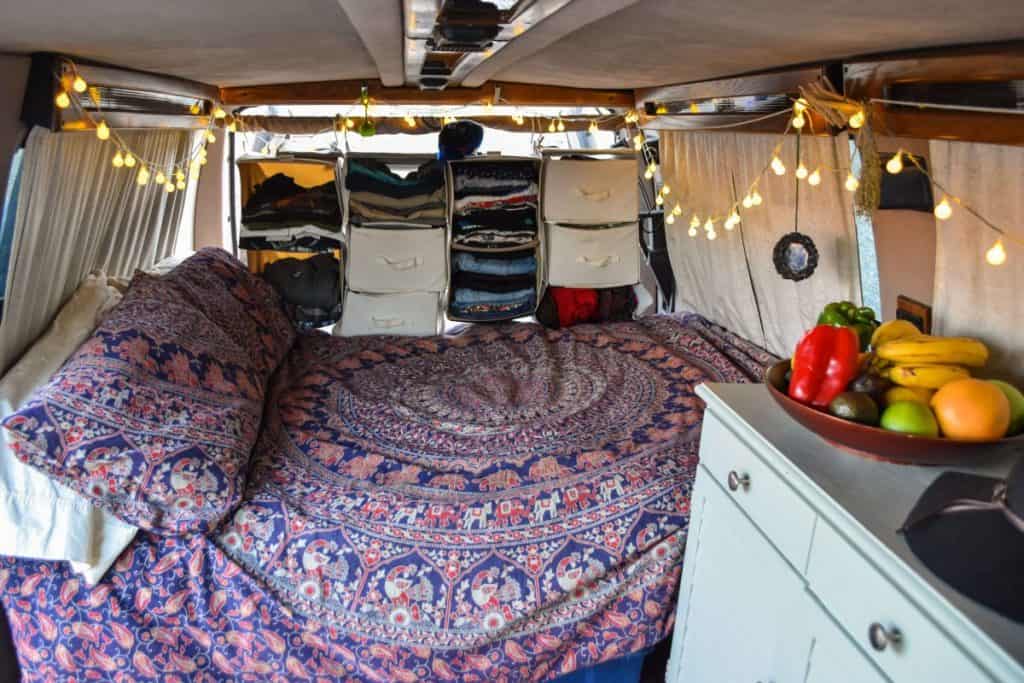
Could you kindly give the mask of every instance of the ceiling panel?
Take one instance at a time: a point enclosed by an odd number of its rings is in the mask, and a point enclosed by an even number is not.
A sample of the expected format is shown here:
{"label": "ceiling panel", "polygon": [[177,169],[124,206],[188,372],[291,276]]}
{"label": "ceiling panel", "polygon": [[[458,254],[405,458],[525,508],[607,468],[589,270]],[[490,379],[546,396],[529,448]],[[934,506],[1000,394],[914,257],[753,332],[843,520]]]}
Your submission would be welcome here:
{"label": "ceiling panel", "polygon": [[66,0],[0,0],[0,52],[55,51],[106,62],[116,65],[183,77],[216,85],[237,85],[353,78],[375,78],[378,71],[337,0],[178,0],[157,2],[150,0],[93,0],[73,2]]}
{"label": "ceiling panel", "polygon": [[773,0],[646,0],[576,31],[555,44],[497,73],[494,79],[532,83],[563,84],[594,88],[643,87],[715,78],[777,67],[875,52],[1024,38],[1024,0],[815,0]]}

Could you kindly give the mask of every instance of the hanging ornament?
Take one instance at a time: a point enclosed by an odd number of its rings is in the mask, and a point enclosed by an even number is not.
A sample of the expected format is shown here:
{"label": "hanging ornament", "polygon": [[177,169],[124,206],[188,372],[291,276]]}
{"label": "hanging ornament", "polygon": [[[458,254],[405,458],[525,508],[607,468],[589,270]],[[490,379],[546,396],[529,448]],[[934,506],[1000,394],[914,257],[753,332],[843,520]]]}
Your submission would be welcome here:
{"label": "hanging ornament", "polygon": [[818,264],[819,254],[814,242],[808,235],[797,232],[792,232],[782,237],[776,244],[773,250],[773,262],[778,273],[786,280],[799,281],[809,278],[814,272]]}
{"label": "hanging ornament", "polygon": [[376,133],[376,128],[375,123],[370,119],[369,112],[370,99],[368,91],[368,87],[364,85],[361,89],[360,101],[363,107],[363,119],[359,128],[359,134],[364,137],[373,137]]}

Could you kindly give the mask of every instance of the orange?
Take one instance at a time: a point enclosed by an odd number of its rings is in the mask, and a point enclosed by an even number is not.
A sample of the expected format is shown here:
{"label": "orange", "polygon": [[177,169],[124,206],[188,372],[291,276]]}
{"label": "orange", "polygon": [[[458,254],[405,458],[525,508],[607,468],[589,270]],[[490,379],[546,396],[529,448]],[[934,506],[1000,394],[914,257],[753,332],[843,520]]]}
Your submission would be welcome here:
{"label": "orange", "polygon": [[1002,438],[1009,428],[1011,414],[1009,402],[1004,393],[989,382],[973,378],[957,380],[948,383],[938,390],[930,401],[943,435],[951,439],[965,441],[987,441]]}

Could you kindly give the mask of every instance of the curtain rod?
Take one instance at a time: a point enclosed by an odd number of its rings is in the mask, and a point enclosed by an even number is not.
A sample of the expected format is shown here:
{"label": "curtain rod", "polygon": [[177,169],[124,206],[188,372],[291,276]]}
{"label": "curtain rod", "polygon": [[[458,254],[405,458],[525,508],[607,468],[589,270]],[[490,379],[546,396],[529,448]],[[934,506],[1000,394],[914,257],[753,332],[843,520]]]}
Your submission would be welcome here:
{"label": "curtain rod", "polygon": [[904,106],[918,108],[927,108],[947,110],[955,110],[973,112],[1003,114],[1024,115],[1024,110],[1014,110],[1002,108],[962,105],[918,102],[901,100],[894,100],[882,98],[870,98],[869,102],[891,105]]}

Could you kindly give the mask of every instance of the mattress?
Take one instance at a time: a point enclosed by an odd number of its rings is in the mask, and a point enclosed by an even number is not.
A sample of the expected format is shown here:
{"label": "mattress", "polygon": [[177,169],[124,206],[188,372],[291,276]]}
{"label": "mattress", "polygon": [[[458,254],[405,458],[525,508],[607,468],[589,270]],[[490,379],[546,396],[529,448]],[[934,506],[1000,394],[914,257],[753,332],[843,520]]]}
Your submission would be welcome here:
{"label": "mattress", "polygon": [[704,381],[750,382],[773,357],[699,317],[656,316],[635,322],[548,330],[533,324],[470,327],[454,337],[333,337],[319,333],[301,334],[272,381],[241,504],[219,527],[203,534],[141,533],[98,586],[89,588],[60,563],[0,558],[0,592],[25,680],[114,679],[127,669],[137,677],[192,679],[339,679],[361,681],[470,680],[544,680],[646,649],[670,633],[685,541],[703,406],[693,389]]}

